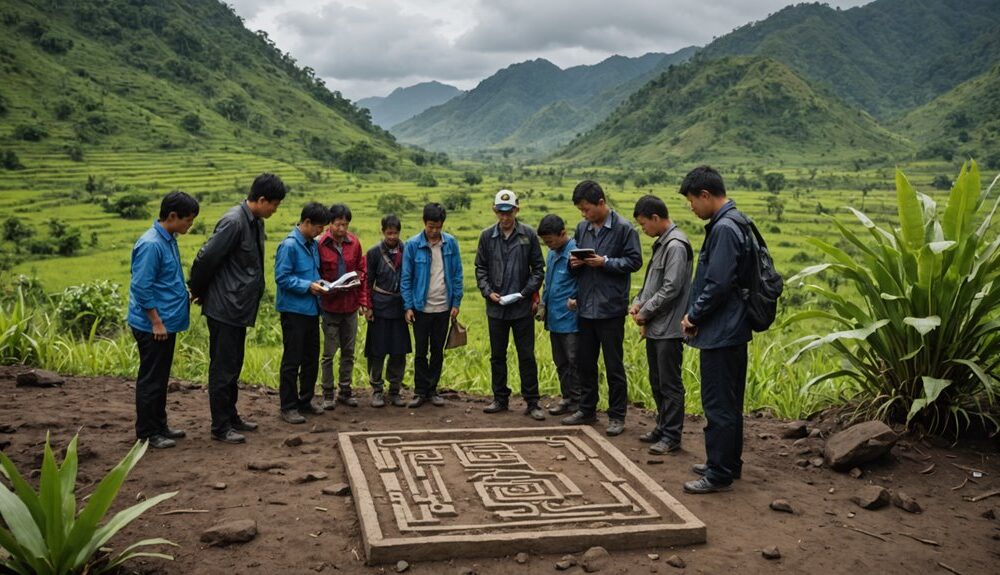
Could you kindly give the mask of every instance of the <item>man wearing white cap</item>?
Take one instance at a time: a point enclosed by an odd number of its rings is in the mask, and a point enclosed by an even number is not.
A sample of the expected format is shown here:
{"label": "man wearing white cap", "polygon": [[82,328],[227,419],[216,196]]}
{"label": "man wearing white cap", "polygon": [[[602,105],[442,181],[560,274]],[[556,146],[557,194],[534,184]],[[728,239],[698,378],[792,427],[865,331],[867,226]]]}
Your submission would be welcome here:
{"label": "man wearing white cap", "polygon": [[481,232],[475,262],[476,282],[486,302],[491,350],[491,363],[493,402],[483,409],[487,413],[495,413],[508,410],[511,391],[507,384],[507,350],[510,333],[513,332],[521,384],[521,393],[527,405],[524,413],[537,420],[545,419],[544,411],[538,406],[539,396],[537,366],[534,354],[534,332],[533,317],[537,304],[533,300],[544,279],[544,263],[537,234],[531,227],[518,221],[516,217],[519,210],[517,197],[514,191],[503,189],[496,193],[493,210],[499,222]]}

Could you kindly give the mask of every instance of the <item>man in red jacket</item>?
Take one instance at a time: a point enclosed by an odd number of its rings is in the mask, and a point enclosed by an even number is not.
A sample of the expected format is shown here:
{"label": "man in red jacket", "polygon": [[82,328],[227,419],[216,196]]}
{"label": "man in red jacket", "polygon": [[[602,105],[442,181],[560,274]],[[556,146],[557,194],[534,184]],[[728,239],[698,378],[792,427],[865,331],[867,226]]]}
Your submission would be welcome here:
{"label": "man in red jacket", "polygon": [[[370,298],[367,281],[367,265],[364,251],[358,238],[347,230],[353,214],[345,204],[335,204],[330,207],[331,222],[327,230],[318,238],[321,279],[332,283],[353,271],[358,277],[344,283],[346,287],[334,287],[320,298],[324,343],[321,363],[324,410],[333,410],[338,402],[355,408],[359,403],[353,398],[351,389],[355,355],[355,347],[359,313],[370,320]],[[339,348],[341,353],[338,368],[339,393],[335,394],[333,375],[333,360]]]}

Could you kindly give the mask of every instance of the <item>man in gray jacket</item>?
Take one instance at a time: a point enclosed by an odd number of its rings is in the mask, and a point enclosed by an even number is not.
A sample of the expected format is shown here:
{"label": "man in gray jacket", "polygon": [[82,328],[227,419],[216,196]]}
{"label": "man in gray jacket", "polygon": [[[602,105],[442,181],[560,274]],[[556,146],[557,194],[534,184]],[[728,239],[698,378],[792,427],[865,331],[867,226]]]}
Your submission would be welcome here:
{"label": "man in gray jacket", "polygon": [[210,364],[208,377],[213,439],[229,443],[244,443],[245,437],[237,431],[254,431],[258,424],[241,419],[236,408],[238,393],[237,384],[243,363],[247,328],[254,325],[265,284],[263,268],[265,235],[263,221],[275,213],[286,194],[286,187],[277,175],[266,173],[255,178],[246,200],[226,212],[218,222],[212,235],[201,248],[192,266],[188,285],[194,302],[202,305],[202,313],[206,318],[210,336],[209,347]]}
{"label": "man in gray jacket", "polygon": [[539,396],[537,366],[534,354],[534,334],[533,315],[537,308],[535,297],[544,279],[544,263],[537,235],[531,227],[517,220],[518,202],[515,192],[503,189],[496,193],[493,209],[499,223],[483,230],[480,237],[475,262],[477,284],[486,302],[491,350],[491,364],[493,400],[483,411],[487,413],[495,413],[507,410],[511,392],[507,381],[507,350],[510,333],[513,332],[517,354],[522,396],[527,404],[524,414],[543,421],[545,414],[538,404]]}
{"label": "man in gray jacket", "polygon": [[686,235],[670,220],[668,210],[662,199],[652,195],[645,195],[635,205],[633,216],[647,236],[656,238],[641,290],[632,303],[629,313],[646,339],[650,386],[657,410],[657,427],[639,437],[641,441],[654,444],[648,449],[651,454],[661,455],[680,449],[684,417],[684,404],[685,392],[682,379],[683,337],[681,321],[685,313],[690,291],[693,251]]}

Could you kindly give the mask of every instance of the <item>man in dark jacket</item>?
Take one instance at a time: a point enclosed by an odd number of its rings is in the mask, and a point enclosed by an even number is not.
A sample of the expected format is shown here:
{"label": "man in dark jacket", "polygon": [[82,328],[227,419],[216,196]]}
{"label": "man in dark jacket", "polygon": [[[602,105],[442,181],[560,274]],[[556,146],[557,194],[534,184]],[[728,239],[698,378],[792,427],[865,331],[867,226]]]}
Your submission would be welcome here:
{"label": "man in dark jacket", "polygon": [[537,235],[532,228],[516,219],[519,208],[516,193],[503,189],[496,194],[493,209],[499,223],[484,230],[480,236],[475,262],[477,285],[486,301],[491,353],[492,390],[494,399],[483,411],[487,413],[495,413],[507,410],[511,391],[507,384],[507,351],[509,336],[512,331],[517,354],[522,396],[527,404],[524,414],[543,421],[545,414],[538,404],[539,398],[537,366],[534,354],[534,334],[533,315],[537,307],[533,297],[541,286],[544,279],[544,263]]}
{"label": "man in dark jacket", "polygon": [[210,335],[209,395],[212,418],[212,438],[229,443],[243,443],[246,438],[237,431],[254,431],[258,424],[242,420],[237,412],[238,382],[244,359],[246,329],[254,324],[265,285],[263,270],[265,233],[263,221],[275,213],[288,190],[277,175],[266,173],[255,178],[246,200],[226,212],[218,222],[213,233],[197,254],[190,273],[189,286],[195,302],[202,304]]}
{"label": "man in dark jacket", "polygon": [[[372,407],[383,407],[387,399],[393,406],[404,407],[406,403],[401,394],[402,383],[405,371],[406,357],[412,350],[409,329],[404,317],[403,299],[400,290],[400,277],[404,247],[400,239],[401,221],[395,214],[389,214],[382,218],[381,225],[384,240],[367,251],[366,257],[368,273],[367,280],[372,306],[366,337],[365,352],[373,394],[371,402]],[[389,384],[389,398],[384,398],[383,369]]]}
{"label": "man in dark jacket", "polygon": [[578,279],[578,338],[579,378],[582,395],[579,410],[561,421],[565,425],[587,424],[596,421],[596,408],[598,400],[598,357],[603,351],[609,399],[607,436],[615,436],[623,433],[627,404],[627,378],[623,361],[624,324],[629,305],[630,275],[642,267],[642,255],[638,234],[628,221],[608,206],[603,190],[597,182],[586,180],[578,184],[573,193],[573,201],[585,219],[577,225],[575,236],[577,251],[588,248],[592,252],[585,258],[571,256],[569,263],[571,272]]}
{"label": "man in dark jacket", "polygon": [[702,403],[707,422],[704,430],[707,462],[695,465],[693,470],[703,477],[683,484],[686,492],[698,494],[729,490],[733,480],[740,477],[742,468],[743,422],[742,414],[747,370],[747,344],[752,338],[745,304],[741,296],[739,280],[747,263],[750,245],[737,221],[745,221],[744,217],[727,197],[723,179],[717,171],[707,166],[701,166],[691,171],[684,180],[679,191],[689,202],[692,210],[699,218],[708,221],[705,227],[706,236],[700,252],[687,311],[681,323],[690,346],[700,349]]}

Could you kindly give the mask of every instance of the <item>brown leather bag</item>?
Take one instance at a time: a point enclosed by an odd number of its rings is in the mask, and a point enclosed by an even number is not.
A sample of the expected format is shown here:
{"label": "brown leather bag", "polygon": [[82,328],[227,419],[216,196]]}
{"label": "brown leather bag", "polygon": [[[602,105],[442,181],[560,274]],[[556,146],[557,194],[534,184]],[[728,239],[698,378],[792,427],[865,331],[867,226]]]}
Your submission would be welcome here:
{"label": "brown leather bag", "polygon": [[467,345],[467,329],[456,318],[452,318],[445,347],[445,349],[451,349]]}

